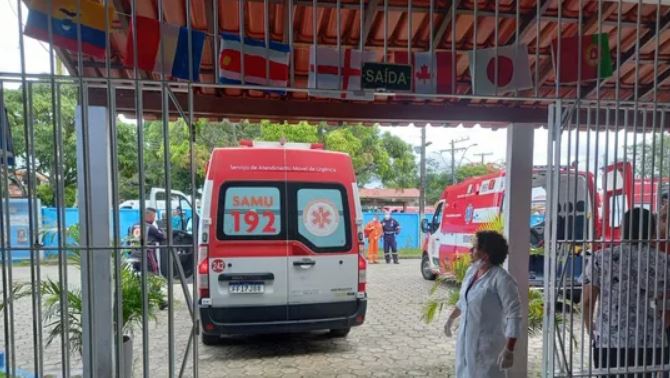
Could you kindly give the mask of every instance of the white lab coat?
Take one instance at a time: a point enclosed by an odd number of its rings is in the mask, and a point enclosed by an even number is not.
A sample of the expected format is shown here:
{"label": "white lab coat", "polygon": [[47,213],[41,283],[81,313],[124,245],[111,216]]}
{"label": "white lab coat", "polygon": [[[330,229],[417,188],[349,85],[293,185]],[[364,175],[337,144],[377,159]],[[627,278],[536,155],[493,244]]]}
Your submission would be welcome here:
{"label": "white lab coat", "polygon": [[497,367],[497,359],[505,346],[507,338],[518,338],[520,330],[521,316],[520,303],[517,284],[507,271],[498,266],[493,266],[467,291],[476,271],[472,266],[467,272],[460,291],[460,297],[457,305],[461,312],[456,351],[456,377],[461,378],[505,378],[505,372]]}

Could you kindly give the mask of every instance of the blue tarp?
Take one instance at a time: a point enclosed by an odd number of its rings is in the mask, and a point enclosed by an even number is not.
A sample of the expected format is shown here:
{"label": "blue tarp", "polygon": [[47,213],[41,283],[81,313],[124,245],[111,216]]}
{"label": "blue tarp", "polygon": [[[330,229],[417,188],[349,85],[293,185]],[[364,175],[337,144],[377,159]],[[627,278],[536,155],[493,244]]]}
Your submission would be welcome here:
{"label": "blue tarp", "polygon": [[[28,237],[28,202],[24,199],[10,199],[11,224],[10,229],[10,240],[12,248],[28,248],[30,244]],[[410,249],[419,248],[421,244],[420,235],[420,225],[419,214],[411,213],[394,213],[393,217],[400,223],[401,231],[397,238],[397,244],[399,249]],[[58,239],[56,231],[57,225],[57,212],[55,208],[41,208],[41,219],[40,232],[44,246],[49,248],[58,247]],[[139,211],[135,209],[119,209],[119,237],[123,240],[127,237],[130,227],[139,222]],[[69,227],[78,223],[79,219],[79,212],[77,208],[66,208],[65,213],[65,226]],[[21,260],[29,258],[29,251],[17,251],[12,254],[12,260]],[[364,217],[364,226],[375,216],[384,217],[382,213],[365,212]],[[188,220],[191,216],[192,209],[184,209],[184,219]],[[173,217],[173,227],[180,228],[178,217]],[[536,224],[542,220],[537,217],[531,217],[530,224]],[[431,219],[433,214],[426,214],[425,219]],[[46,255],[57,253],[54,251],[46,251]],[[158,218],[163,218],[162,211],[159,211]],[[384,243],[379,243],[381,249]]]}
{"label": "blue tarp", "polygon": [[[399,222],[401,229],[400,234],[396,236],[397,245],[399,249],[413,248],[419,248],[420,244],[420,227],[419,214],[413,213],[394,213],[393,218]],[[383,213],[364,213],[364,225],[371,221],[375,214],[381,219],[383,218]],[[426,219],[431,219],[433,214],[426,214]],[[383,242],[380,242],[380,248],[383,248]]]}

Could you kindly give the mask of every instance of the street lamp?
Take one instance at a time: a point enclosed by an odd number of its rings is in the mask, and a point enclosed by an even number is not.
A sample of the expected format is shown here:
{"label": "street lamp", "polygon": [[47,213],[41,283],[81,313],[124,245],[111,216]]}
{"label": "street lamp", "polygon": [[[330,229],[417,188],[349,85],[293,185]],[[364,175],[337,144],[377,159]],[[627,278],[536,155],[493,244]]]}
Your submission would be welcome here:
{"label": "street lamp", "polygon": [[463,160],[467,152],[470,148],[478,146],[478,144],[476,143],[470,145],[464,149],[463,154],[460,159],[458,164],[459,166],[462,165]]}

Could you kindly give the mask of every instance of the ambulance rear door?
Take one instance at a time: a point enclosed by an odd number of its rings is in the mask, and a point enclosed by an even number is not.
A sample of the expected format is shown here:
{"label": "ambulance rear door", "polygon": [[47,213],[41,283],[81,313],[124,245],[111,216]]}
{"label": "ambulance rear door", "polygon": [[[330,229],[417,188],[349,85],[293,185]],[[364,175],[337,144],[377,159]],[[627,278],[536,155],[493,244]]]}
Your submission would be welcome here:
{"label": "ambulance rear door", "polygon": [[287,285],[287,272],[286,265],[287,255],[286,240],[287,236],[286,195],[285,182],[242,181],[233,181],[222,184],[218,196],[218,208],[216,234],[219,244],[210,250],[210,288],[212,307],[240,308],[240,314],[229,311],[230,316],[240,316],[227,321],[286,321]]}
{"label": "ambulance rear door", "polygon": [[290,243],[288,262],[289,286],[288,300],[289,306],[289,319],[301,319],[335,317],[348,315],[355,311],[358,282],[358,272],[359,256],[357,248],[353,248],[352,225],[351,203],[353,199],[349,190],[341,183],[289,183],[289,194],[293,206],[288,212],[295,214],[290,218],[295,219],[294,230]]}
{"label": "ambulance rear door", "polygon": [[622,235],[623,217],[626,211],[630,209],[633,205],[633,196],[632,192],[633,180],[633,169],[631,163],[615,163],[605,168],[602,182],[603,190],[603,215],[604,223],[603,236],[605,241],[620,240]]}

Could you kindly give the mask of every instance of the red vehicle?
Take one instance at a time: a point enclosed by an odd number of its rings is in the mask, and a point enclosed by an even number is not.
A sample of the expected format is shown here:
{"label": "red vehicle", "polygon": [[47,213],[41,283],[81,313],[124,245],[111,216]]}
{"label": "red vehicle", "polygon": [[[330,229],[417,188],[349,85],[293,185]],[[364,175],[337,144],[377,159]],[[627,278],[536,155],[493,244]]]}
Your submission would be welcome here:
{"label": "red vehicle", "polygon": [[[631,204],[656,210],[659,202],[659,194],[667,191],[668,179],[658,180],[633,180],[632,166],[627,163],[618,163],[607,167],[601,180],[597,184],[593,173],[566,168],[561,169],[558,174],[558,192],[560,196],[555,210],[557,214],[556,240],[567,242],[558,244],[573,251],[576,243],[578,252],[590,241],[599,240],[605,242],[620,239],[623,214]],[[422,274],[425,279],[433,279],[438,275],[449,275],[453,273],[453,263],[460,256],[469,252],[474,234],[502,213],[505,199],[504,170],[486,175],[470,178],[463,182],[446,187],[436,208],[433,218],[422,223],[422,229],[426,236],[423,243]],[[535,168],[533,176],[533,196],[531,209],[530,238],[532,247],[542,247],[544,240],[544,218],[546,197],[547,169]],[[543,272],[542,255],[531,259],[531,284],[541,284]],[[573,275],[577,278],[581,273],[581,258]],[[594,243],[588,247],[597,251],[604,243]],[[606,188],[596,189],[602,183],[606,183]]]}
{"label": "red vehicle", "polygon": [[200,225],[197,283],[199,295],[197,299],[202,325],[201,337],[204,344],[216,344],[222,335],[323,330],[329,330],[332,336],[345,337],[351,327],[361,325],[365,318],[367,298],[366,289],[366,261],[360,254],[362,242],[362,214],[355,175],[350,157],[343,153],[323,151],[319,145],[279,143],[244,142],[242,148],[218,148],[212,152],[203,191]]}

